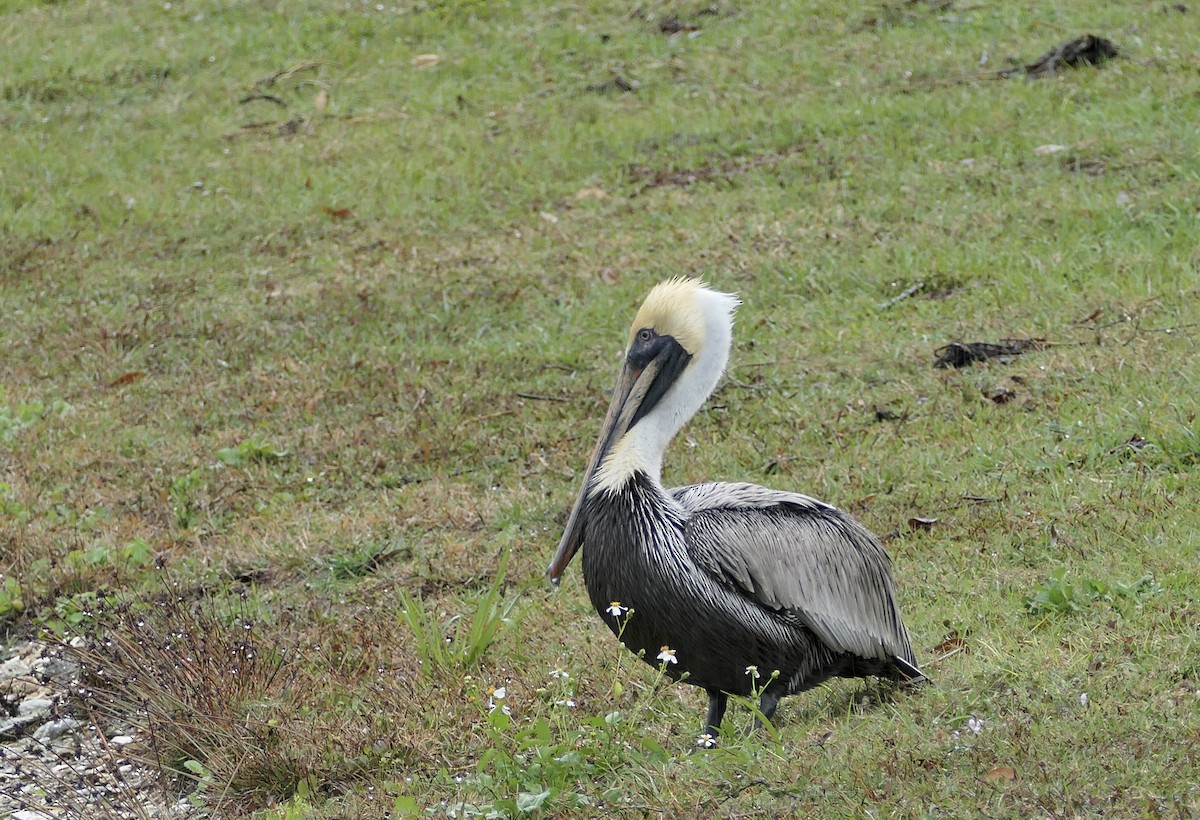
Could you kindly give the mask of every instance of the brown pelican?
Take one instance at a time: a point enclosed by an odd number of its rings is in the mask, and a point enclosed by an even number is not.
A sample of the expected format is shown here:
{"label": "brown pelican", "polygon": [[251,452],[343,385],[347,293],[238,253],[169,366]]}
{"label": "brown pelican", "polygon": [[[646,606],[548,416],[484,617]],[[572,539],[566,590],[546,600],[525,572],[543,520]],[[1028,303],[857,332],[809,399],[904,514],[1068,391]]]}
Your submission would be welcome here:
{"label": "brown pelican", "polygon": [[660,478],[662,456],[669,442],[711,395],[727,364],[737,297],[681,277],[654,287],[636,316],[609,409],[563,535],[547,572],[554,585],[582,544],[584,580],[593,605],[628,648],[672,677],[706,689],[710,700],[702,746],[717,736],[730,694],[760,697],[759,712],[770,720],[781,697],[814,687],[829,678],[879,675],[907,681],[923,680],[897,607],[888,554],[877,539],[848,514],[808,496],[742,483],[710,483],[665,490]]}

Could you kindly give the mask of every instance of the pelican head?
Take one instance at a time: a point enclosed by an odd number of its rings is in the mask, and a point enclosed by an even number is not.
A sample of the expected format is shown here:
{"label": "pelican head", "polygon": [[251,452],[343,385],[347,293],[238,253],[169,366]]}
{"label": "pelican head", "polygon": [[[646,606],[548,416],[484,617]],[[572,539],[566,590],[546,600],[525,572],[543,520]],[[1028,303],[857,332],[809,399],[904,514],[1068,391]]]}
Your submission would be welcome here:
{"label": "pelican head", "polygon": [[608,411],[565,531],[546,574],[555,585],[584,540],[583,508],[592,493],[616,491],[639,472],[659,482],[663,452],[678,430],[697,412],[716,386],[728,361],[732,332],[733,314],[740,301],[733,295],[712,290],[694,278],[676,278],[653,287],[639,310],[630,331],[625,356]]}

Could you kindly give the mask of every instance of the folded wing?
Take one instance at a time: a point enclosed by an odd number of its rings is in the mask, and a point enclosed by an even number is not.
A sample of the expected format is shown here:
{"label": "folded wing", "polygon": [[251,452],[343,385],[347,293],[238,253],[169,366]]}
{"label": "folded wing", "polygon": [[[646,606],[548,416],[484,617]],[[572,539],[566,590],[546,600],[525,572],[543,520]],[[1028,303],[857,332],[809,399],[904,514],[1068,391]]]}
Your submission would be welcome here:
{"label": "folded wing", "polygon": [[832,649],[867,659],[897,660],[902,671],[918,674],[910,640],[898,611],[888,555],[877,539],[853,519],[832,506],[803,495],[772,490],[755,485],[718,483],[677,488],[669,492],[691,513],[685,535],[688,549],[694,561],[718,581],[769,609],[794,615]]}

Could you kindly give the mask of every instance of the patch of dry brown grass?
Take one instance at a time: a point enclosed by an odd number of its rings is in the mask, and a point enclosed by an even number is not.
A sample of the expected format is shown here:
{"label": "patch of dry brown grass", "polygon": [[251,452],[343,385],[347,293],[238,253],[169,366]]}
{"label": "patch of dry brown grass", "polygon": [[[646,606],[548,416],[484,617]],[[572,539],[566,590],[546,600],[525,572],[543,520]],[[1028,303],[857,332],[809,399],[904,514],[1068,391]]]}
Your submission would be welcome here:
{"label": "patch of dry brown grass", "polygon": [[182,793],[195,793],[211,805],[249,808],[286,800],[299,791],[341,791],[359,779],[367,767],[413,761],[418,752],[403,728],[384,719],[389,710],[413,707],[412,669],[397,666],[389,649],[396,634],[386,634],[387,619],[351,618],[344,632],[325,622],[319,639],[291,619],[302,614],[283,609],[272,622],[259,622],[248,597],[236,598],[166,582],[158,593],[117,604],[101,604],[93,611],[87,640],[61,643],[60,650],[83,668],[83,681],[77,694],[80,706],[103,722],[136,726],[147,740],[148,760],[169,779],[168,786]]}

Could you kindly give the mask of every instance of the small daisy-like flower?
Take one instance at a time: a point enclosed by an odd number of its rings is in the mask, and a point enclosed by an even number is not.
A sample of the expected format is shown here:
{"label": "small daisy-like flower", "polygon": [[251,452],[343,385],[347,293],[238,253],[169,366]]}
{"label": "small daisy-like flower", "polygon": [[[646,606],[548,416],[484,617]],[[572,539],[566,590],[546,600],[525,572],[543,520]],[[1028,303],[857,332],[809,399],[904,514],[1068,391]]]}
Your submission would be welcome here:
{"label": "small daisy-like flower", "polygon": [[757,679],[759,675],[758,669],[756,665],[751,664],[746,667],[745,674],[746,674],[752,677],[752,679]]}
{"label": "small daisy-like flower", "polygon": [[570,674],[566,671],[560,668],[556,668],[549,673],[551,678],[558,679],[570,679]]}
{"label": "small daisy-like flower", "polygon": [[696,744],[698,747],[708,749],[715,748],[716,744],[716,738],[710,733],[703,733],[697,739]]}
{"label": "small daisy-like flower", "polygon": [[493,711],[498,708],[506,715],[511,715],[511,710],[504,702],[506,695],[506,686],[488,688],[488,708],[489,712]]}
{"label": "small daisy-like flower", "polygon": [[559,700],[555,701],[554,705],[569,708],[576,708],[576,702],[572,699],[566,699],[564,700]]}
{"label": "small daisy-like flower", "polygon": [[1081,693],[1079,696],[1079,701],[1080,705],[1086,707],[1089,702],[1089,696],[1085,693]]}
{"label": "small daisy-like flower", "polygon": [[660,652],[657,656],[657,660],[664,663],[674,664],[678,663],[676,656],[676,651],[668,646],[665,645],[661,647]]}
{"label": "small daisy-like flower", "polygon": [[978,734],[984,729],[984,721],[973,716],[971,716],[967,723],[968,730],[974,734]]}
{"label": "small daisy-like flower", "polygon": [[624,607],[620,601],[612,601],[606,610],[612,617],[620,617],[627,612],[629,608],[625,606]]}

